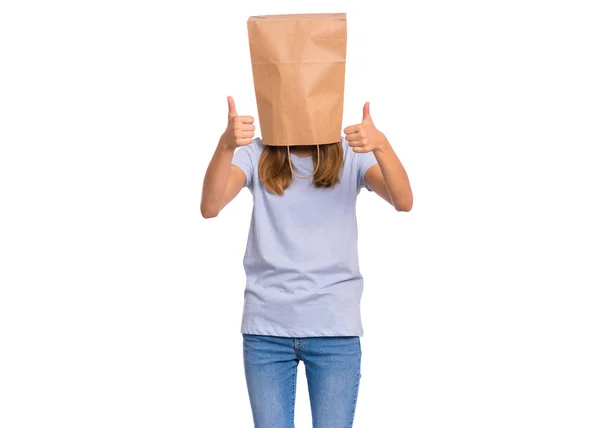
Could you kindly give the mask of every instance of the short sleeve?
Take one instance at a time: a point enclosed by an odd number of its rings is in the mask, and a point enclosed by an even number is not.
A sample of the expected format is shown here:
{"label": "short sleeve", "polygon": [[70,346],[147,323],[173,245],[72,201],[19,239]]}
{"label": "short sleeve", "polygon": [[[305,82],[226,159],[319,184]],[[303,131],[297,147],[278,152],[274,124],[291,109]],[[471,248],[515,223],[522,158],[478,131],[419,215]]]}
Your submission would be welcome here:
{"label": "short sleeve", "polygon": [[254,172],[255,161],[256,151],[256,147],[258,143],[257,138],[249,144],[237,148],[233,156],[231,164],[236,166],[240,168],[246,176],[246,181],[244,187],[248,187],[250,189],[252,185],[252,180]]}
{"label": "short sleeve", "polygon": [[366,183],[365,179],[365,175],[368,169],[373,165],[377,164],[377,160],[373,152],[367,152],[365,153],[354,153],[357,159],[358,181],[359,187],[365,187],[369,192],[374,190]]}

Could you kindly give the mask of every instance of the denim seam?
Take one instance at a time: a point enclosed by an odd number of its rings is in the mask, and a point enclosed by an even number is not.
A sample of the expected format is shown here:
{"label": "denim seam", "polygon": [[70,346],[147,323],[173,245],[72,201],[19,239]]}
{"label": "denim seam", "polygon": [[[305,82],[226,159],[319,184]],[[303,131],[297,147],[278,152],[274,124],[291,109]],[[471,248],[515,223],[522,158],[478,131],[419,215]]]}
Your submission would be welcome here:
{"label": "denim seam", "polygon": [[357,403],[357,399],[360,385],[360,380],[362,375],[361,372],[362,349],[361,344],[360,338],[358,338],[359,353],[359,369],[357,378],[355,391],[353,403],[353,408],[350,422],[350,426],[352,426],[354,422],[355,415]]}
{"label": "denim seam", "polygon": [[291,423],[292,428],[294,427],[295,411],[295,403],[296,387],[297,367],[294,371],[293,375],[292,390],[291,414],[292,424]]}
{"label": "denim seam", "polygon": [[353,403],[353,407],[350,422],[351,426],[353,425],[354,421],[357,403],[358,392],[359,388],[361,375],[360,371],[360,369],[357,377],[355,391]]}
{"label": "denim seam", "polygon": [[294,338],[293,341],[293,348],[295,352],[296,357],[300,360],[302,360],[300,353],[301,349],[304,345],[307,342],[308,338]]}
{"label": "denim seam", "polygon": [[305,339],[300,339],[300,341],[298,345],[298,350],[300,350],[309,339],[310,338],[303,338]]}

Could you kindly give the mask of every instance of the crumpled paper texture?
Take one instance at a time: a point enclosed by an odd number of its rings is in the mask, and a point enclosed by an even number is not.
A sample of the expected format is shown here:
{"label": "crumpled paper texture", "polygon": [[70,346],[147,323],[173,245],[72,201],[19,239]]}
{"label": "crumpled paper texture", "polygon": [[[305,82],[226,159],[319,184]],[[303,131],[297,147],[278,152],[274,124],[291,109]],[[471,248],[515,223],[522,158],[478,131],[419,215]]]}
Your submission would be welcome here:
{"label": "crumpled paper texture", "polygon": [[346,13],[331,14],[299,14],[251,16],[247,22],[254,83],[263,144],[275,146],[326,144],[339,142],[341,137],[344,95],[347,37]]}

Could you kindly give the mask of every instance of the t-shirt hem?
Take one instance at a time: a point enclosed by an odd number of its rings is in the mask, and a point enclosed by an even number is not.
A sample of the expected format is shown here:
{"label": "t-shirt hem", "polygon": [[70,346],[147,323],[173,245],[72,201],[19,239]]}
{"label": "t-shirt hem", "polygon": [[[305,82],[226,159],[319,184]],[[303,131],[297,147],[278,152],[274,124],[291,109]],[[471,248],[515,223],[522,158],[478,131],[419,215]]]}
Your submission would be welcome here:
{"label": "t-shirt hem", "polygon": [[339,329],[311,330],[290,330],[274,327],[263,327],[248,325],[242,325],[240,332],[243,334],[266,335],[270,336],[289,337],[301,337],[346,336],[355,336],[362,337],[363,333],[362,329],[355,330]]}

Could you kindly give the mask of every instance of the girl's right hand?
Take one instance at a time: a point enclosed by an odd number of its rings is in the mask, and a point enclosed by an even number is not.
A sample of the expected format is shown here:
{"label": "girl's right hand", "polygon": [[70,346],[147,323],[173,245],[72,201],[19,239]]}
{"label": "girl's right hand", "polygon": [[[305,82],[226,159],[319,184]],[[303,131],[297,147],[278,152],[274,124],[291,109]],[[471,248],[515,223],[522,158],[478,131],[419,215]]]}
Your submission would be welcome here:
{"label": "girl's right hand", "polygon": [[250,144],[254,137],[255,126],[253,125],[254,119],[252,116],[239,116],[236,110],[234,101],[232,97],[227,96],[229,109],[228,116],[228,123],[227,128],[222,137],[221,141],[227,148],[232,149],[245,145]]}

